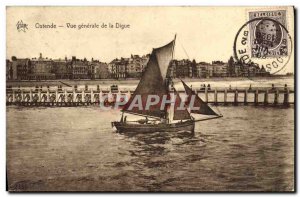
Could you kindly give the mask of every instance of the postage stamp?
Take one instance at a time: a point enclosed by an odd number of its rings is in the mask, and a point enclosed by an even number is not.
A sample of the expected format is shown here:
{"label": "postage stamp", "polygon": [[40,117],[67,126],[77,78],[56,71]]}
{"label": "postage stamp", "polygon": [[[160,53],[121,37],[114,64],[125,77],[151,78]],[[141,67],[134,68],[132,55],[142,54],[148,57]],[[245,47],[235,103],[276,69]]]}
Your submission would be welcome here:
{"label": "postage stamp", "polygon": [[238,31],[235,38],[234,45],[234,54],[236,61],[243,65],[255,65],[263,68],[271,74],[275,74],[279,72],[284,69],[289,62],[292,53],[293,47],[292,37],[290,36],[289,31],[287,25],[286,14],[286,10],[258,11],[253,11],[249,12],[249,19]]}
{"label": "postage stamp", "polygon": [[[250,39],[252,51],[251,56],[255,58],[255,57],[259,58],[263,56],[269,57],[286,56],[288,55],[287,44],[288,46],[287,37],[287,32],[282,28],[286,26],[286,10],[280,10],[276,11],[265,11],[249,12],[249,20],[265,17],[270,19],[274,19],[275,21],[261,19],[249,24],[250,32]],[[261,51],[265,52],[262,55]]]}

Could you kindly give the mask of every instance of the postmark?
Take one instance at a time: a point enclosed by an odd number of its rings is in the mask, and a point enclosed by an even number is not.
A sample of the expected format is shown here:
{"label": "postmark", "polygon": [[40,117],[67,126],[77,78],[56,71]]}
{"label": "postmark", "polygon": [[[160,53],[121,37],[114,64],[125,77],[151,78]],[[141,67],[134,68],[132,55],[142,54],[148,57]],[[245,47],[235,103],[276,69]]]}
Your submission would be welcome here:
{"label": "postmark", "polygon": [[249,15],[250,20],[245,23],[238,31],[235,38],[234,43],[234,56],[237,61],[243,66],[254,65],[264,69],[271,74],[275,74],[279,72],[286,66],[290,59],[292,53],[293,45],[292,39],[286,26],[286,22],[285,18],[286,14],[285,11],[270,11],[266,12],[261,11],[257,12],[250,12]]}

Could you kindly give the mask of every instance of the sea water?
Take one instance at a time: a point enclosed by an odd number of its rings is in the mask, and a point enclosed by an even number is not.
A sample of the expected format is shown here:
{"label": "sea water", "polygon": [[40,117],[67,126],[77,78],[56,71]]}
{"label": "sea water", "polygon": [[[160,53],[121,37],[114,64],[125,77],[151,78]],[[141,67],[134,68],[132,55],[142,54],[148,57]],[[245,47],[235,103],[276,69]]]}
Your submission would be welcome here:
{"label": "sea water", "polygon": [[269,108],[248,106],[230,107],[218,107],[225,117],[218,119],[196,123],[195,133],[183,131],[178,133],[126,134],[117,133],[111,126],[111,121],[119,120],[121,113],[117,110],[103,111],[96,107],[58,108],[29,108],[8,106],[7,111],[7,170],[9,188],[13,190],[42,191],[187,191],[289,191],[294,189],[294,108]]}

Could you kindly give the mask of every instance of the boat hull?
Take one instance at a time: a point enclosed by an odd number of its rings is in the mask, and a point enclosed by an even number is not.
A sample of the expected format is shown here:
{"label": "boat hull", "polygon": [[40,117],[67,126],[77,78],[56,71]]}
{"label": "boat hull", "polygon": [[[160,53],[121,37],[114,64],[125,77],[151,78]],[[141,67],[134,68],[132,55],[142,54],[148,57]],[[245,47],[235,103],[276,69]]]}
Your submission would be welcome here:
{"label": "boat hull", "polygon": [[125,122],[112,122],[112,126],[115,126],[118,132],[129,132],[142,133],[161,132],[172,132],[185,131],[189,131],[194,132],[195,122],[193,121],[184,121],[186,122],[182,122],[167,124],[133,124]]}

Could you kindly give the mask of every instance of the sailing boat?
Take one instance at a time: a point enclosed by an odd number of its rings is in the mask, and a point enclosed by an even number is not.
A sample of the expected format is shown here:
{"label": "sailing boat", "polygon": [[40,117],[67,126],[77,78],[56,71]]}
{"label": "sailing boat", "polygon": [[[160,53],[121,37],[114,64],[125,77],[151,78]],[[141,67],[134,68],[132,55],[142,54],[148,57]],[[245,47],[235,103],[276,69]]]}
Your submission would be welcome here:
{"label": "sailing boat", "polygon": [[[218,118],[222,117],[222,116],[213,111],[197,94],[182,81],[185,91],[188,96],[188,102],[190,102],[190,98],[194,97],[194,107],[200,109],[196,110],[192,109],[188,112],[188,106],[181,107],[183,102],[182,102],[181,98],[175,88],[173,88],[173,98],[175,98],[172,103],[162,108],[161,105],[165,97],[170,97],[171,95],[169,88],[170,81],[167,77],[167,71],[170,63],[173,58],[176,36],[176,34],[174,40],[167,44],[161,47],[153,49],[147,65],[139,83],[133,94],[125,105],[122,110],[122,116],[120,121],[112,122],[112,126],[116,127],[118,132],[134,132],[138,133],[159,132],[194,131],[195,126],[195,122]],[[146,110],[145,107],[149,101],[148,98],[149,95],[154,95],[161,99],[158,102],[152,105]],[[128,121],[123,117],[125,113],[136,115],[145,118],[135,121]],[[191,113],[208,115],[211,117],[208,118],[196,120],[192,117]],[[140,101],[142,106],[142,107],[134,105],[136,101]]]}

